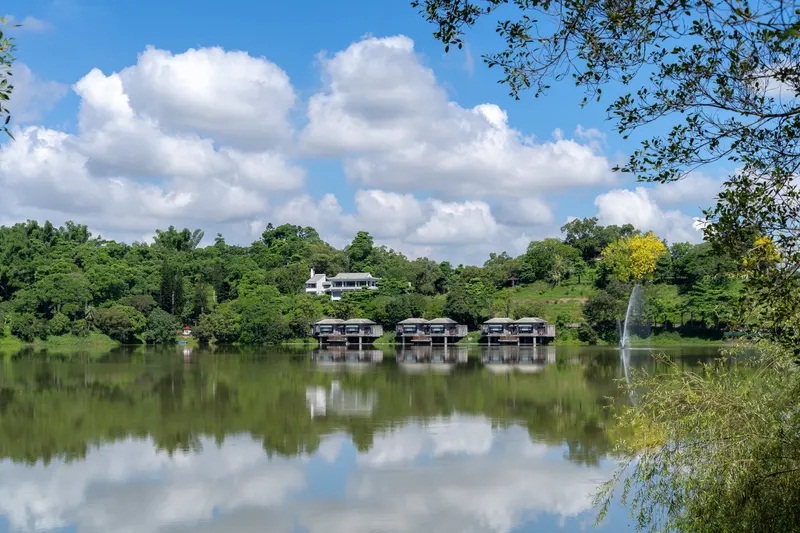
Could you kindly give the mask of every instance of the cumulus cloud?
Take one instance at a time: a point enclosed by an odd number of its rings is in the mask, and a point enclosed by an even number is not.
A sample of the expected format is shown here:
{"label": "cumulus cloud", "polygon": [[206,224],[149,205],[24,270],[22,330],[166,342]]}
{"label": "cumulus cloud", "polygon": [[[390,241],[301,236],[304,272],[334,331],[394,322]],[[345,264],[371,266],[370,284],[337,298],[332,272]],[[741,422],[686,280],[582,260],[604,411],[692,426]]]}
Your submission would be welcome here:
{"label": "cumulus cloud", "polygon": [[[444,198],[531,195],[541,191],[611,183],[610,163],[593,146],[571,139],[560,138],[539,143],[509,126],[506,112],[494,104],[482,104],[468,110],[450,101],[431,70],[420,63],[410,38],[403,36],[385,38],[367,38],[330,57],[322,57],[324,89],[310,99],[308,106],[308,124],[301,136],[306,149],[313,154],[346,157],[345,170],[351,179],[369,186],[400,191],[429,190]],[[580,134],[585,137],[588,130],[581,130]]]}
{"label": "cumulus cloud", "polygon": [[57,104],[67,93],[69,87],[58,82],[41,80],[23,63],[15,63],[13,80],[14,88],[9,105],[14,120],[18,123],[27,123],[39,120]]}
{"label": "cumulus cloud", "polygon": [[97,227],[139,233],[170,223],[209,224],[244,224],[268,208],[268,197],[302,188],[306,171],[286,158],[284,142],[293,134],[287,117],[295,97],[287,75],[269,61],[215,48],[194,50],[176,55],[148,47],[136,64],[117,73],[105,74],[94,68],[72,87],[80,98],[77,133],[67,133],[37,126],[15,130],[16,143],[5,143],[0,151],[0,181],[10,193],[3,206],[23,219],[33,212],[53,212],[62,214],[53,220],[73,218]]}
{"label": "cumulus cloud", "polygon": [[651,231],[673,243],[686,241],[696,243],[702,241],[702,233],[695,226],[695,219],[678,210],[666,210],[661,207],[651,189],[638,186],[635,190],[615,189],[597,196],[594,203],[598,210],[597,217],[600,223],[606,225],[615,224],[619,225],[629,223],[642,230]]}
{"label": "cumulus cloud", "polygon": [[278,66],[264,58],[255,58],[244,52],[224,50],[218,47],[189,50],[178,55],[149,46],[140,56],[136,65],[123,70],[119,75],[132,107],[147,116],[156,118],[164,130],[184,133],[209,135],[218,140],[257,149],[271,147],[276,140],[286,141],[293,131],[288,115],[295,102],[296,96],[287,74]]}
{"label": "cumulus cloud", "polygon": [[685,205],[701,208],[711,207],[720,191],[724,180],[714,179],[698,172],[695,172],[681,180],[658,185],[652,188],[651,192],[652,196],[659,204],[672,206]]}

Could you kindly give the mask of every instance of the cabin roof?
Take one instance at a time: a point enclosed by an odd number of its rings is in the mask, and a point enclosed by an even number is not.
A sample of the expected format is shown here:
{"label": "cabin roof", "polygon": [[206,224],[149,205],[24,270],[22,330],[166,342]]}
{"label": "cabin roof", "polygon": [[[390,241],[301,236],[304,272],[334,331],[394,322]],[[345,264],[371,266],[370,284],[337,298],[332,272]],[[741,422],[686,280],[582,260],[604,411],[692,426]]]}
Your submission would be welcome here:
{"label": "cabin roof", "polygon": [[536,317],[525,317],[519,319],[514,322],[517,324],[521,324],[542,323],[546,323],[546,321],[540,318]]}
{"label": "cabin roof", "polygon": [[509,318],[505,317],[495,317],[484,322],[484,324],[509,324],[513,323],[513,320]]}
{"label": "cabin roof", "polygon": [[373,277],[370,273],[353,273],[343,272],[331,277],[327,280],[343,281],[354,281],[361,280],[366,281],[379,280],[380,278]]}
{"label": "cabin roof", "polygon": [[446,317],[438,317],[440,318],[436,318],[429,321],[430,324],[447,325],[453,325],[458,323],[454,320],[450,318]]}
{"label": "cabin roof", "polygon": [[376,325],[376,323],[368,319],[364,318],[355,318],[344,321],[344,324],[349,325]]}
{"label": "cabin roof", "polygon": [[430,322],[422,318],[408,318],[397,323],[400,325],[421,324],[427,324]]}
{"label": "cabin roof", "polygon": [[321,280],[325,279],[325,274],[316,274],[312,276],[305,282],[308,283],[306,284],[311,283],[315,284]]}
{"label": "cabin roof", "polygon": [[344,324],[345,322],[344,320],[336,318],[327,318],[319,320],[314,324],[318,325],[333,325]]}

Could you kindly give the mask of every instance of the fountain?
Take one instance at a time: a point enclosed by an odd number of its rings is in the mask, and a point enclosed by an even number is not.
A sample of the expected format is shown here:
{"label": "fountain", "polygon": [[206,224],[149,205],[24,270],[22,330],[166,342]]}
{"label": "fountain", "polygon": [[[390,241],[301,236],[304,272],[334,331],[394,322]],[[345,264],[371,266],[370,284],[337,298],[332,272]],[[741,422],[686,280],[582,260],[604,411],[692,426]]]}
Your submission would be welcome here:
{"label": "fountain", "polygon": [[636,333],[645,333],[641,337],[646,336],[648,327],[642,324],[641,320],[643,313],[643,307],[644,301],[642,287],[639,285],[635,285],[630,296],[623,324],[621,329],[620,346],[622,349],[630,347],[630,340],[632,328],[636,328]]}
{"label": "fountain", "polygon": [[623,365],[623,372],[628,388],[629,394],[629,398],[632,404],[636,404],[636,399],[635,394],[631,386],[630,367],[630,345],[631,333],[634,332],[641,338],[647,337],[649,333],[649,323],[643,320],[643,311],[644,297],[641,285],[635,285],[630,296],[624,320],[620,327],[620,339],[621,357]]}

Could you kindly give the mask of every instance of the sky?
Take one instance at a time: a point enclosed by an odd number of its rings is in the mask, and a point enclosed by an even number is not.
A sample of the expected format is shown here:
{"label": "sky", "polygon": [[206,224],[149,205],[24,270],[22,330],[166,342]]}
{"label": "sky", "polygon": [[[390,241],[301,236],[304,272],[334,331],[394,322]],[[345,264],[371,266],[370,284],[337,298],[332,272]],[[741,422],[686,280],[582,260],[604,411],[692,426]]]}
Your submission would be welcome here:
{"label": "sky", "polygon": [[131,242],[151,240],[156,230],[171,226],[203,229],[207,243],[219,232],[232,244],[247,244],[259,238],[267,223],[310,225],[335,246],[345,246],[359,230],[369,231],[376,241],[413,257],[425,256],[454,263],[481,264],[491,252],[523,253],[530,241],[560,235],[560,227],[570,219],[595,216],[604,224],[632,223],[671,242],[702,240],[694,222],[713,201],[724,176],[710,171],[670,185],[643,184],[610,169],[636,147],[616,134],[603,105],[579,106],[581,95],[570,83],[556,84],[545,98],[514,100],[480,55],[499,46],[493,27],[484,24],[468,35],[466,47],[446,54],[429,26],[405,0],[361,0],[285,2],[211,1],[6,0],[6,18],[23,26],[12,30],[18,48],[11,105],[15,141],[5,140],[0,148],[0,225],[29,220],[85,223],[95,235]]}

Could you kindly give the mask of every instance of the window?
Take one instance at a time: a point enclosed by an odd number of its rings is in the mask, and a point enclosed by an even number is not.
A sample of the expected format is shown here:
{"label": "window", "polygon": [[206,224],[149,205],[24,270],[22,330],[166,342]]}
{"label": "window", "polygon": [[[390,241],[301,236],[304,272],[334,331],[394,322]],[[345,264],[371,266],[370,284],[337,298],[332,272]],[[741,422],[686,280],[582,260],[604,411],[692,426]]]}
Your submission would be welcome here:
{"label": "window", "polygon": [[416,333],[417,329],[417,326],[413,325],[405,325],[407,326],[403,326],[403,333]]}
{"label": "window", "polygon": [[360,329],[361,328],[357,325],[348,325],[345,330],[347,334],[352,334],[359,333]]}
{"label": "window", "polygon": [[518,328],[519,333],[533,333],[533,325],[520,325]]}
{"label": "window", "polygon": [[489,333],[502,333],[504,329],[505,328],[501,325],[489,325],[488,330]]}
{"label": "window", "polygon": [[443,334],[445,330],[445,327],[441,325],[435,325],[430,327],[430,333],[433,334]]}
{"label": "window", "polygon": [[319,332],[322,334],[328,334],[333,333],[334,329],[332,325],[323,325],[319,326]]}

